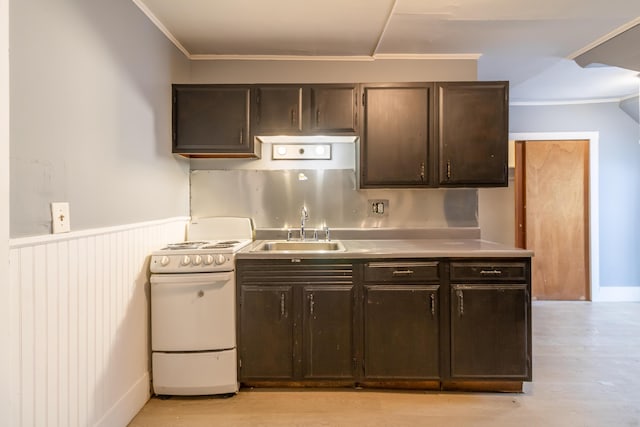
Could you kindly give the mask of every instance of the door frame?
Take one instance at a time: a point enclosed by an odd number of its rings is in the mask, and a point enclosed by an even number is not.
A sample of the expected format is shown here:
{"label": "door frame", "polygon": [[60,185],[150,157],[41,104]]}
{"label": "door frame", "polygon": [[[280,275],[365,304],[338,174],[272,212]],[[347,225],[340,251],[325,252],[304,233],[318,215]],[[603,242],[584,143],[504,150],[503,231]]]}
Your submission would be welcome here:
{"label": "door frame", "polygon": [[[588,207],[589,211],[589,261],[590,265],[589,272],[589,292],[591,301],[595,301],[612,300],[612,295],[602,295],[600,286],[599,247],[599,155],[598,147],[599,145],[599,132],[590,132],[586,131],[584,132],[515,132],[509,134],[509,140],[533,142],[537,141],[562,140],[572,141],[579,140],[587,140],[589,144],[589,172],[588,176],[589,194],[589,203]],[[613,300],[625,300],[619,298]]]}

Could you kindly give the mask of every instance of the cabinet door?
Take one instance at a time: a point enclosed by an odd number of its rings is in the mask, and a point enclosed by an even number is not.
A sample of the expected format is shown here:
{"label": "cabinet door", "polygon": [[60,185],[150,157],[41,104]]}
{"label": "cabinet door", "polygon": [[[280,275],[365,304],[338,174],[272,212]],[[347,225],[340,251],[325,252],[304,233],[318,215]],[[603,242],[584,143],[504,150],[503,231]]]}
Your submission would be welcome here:
{"label": "cabinet door", "polygon": [[249,134],[250,89],[246,87],[209,85],[173,85],[173,152],[184,154],[225,154],[236,153],[253,155],[253,143]]}
{"label": "cabinet door", "polygon": [[310,130],[315,133],[354,133],[357,129],[357,89],[355,85],[348,86],[315,86],[310,88],[311,104]]}
{"label": "cabinet door", "polygon": [[294,377],[294,334],[293,291],[291,286],[242,286],[240,301],[240,380],[261,378],[276,379],[289,379]]}
{"label": "cabinet door", "polygon": [[438,110],[439,185],[444,186],[507,186],[508,134],[508,82],[454,82],[452,83],[441,83],[437,85]]}
{"label": "cabinet door", "polygon": [[450,358],[452,379],[476,379],[531,380],[530,353],[528,335],[529,325],[529,296],[526,284],[456,284],[451,286],[451,341]]}
{"label": "cabinet door", "polygon": [[290,86],[266,86],[255,89],[255,132],[257,135],[278,132],[298,133],[302,131],[303,97],[303,91],[302,87]]}
{"label": "cabinet door", "polygon": [[431,85],[413,86],[374,86],[364,85],[363,127],[361,147],[361,187],[409,187],[429,185],[429,167],[430,157],[429,150],[432,89]]}
{"label": "cabinet door", "polygon": [[367,379],[439,379],[439,314],[438,285],[366,285],[365,289],[364,326],[364,374]]}
{"label": "cabinet door", "polygon": [[354,350],[354,285],[321,285],[305,286],[303,292],[303,376],[307,379],[329,379],[352,378],[354,374],[355,355]]}

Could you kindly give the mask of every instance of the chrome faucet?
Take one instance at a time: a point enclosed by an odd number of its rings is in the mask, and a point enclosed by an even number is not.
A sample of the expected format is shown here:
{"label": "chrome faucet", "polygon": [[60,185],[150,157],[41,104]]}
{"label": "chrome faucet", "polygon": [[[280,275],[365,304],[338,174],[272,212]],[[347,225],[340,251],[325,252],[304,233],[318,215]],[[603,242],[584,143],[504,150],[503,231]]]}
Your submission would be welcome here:
{"label": "chrome faucet", "polygon": [[300,239],[305,241],[306,235],[305,227],[306,221],[309,217],[307,209],[304,205],[301,210],[301,220],[300,235]]}

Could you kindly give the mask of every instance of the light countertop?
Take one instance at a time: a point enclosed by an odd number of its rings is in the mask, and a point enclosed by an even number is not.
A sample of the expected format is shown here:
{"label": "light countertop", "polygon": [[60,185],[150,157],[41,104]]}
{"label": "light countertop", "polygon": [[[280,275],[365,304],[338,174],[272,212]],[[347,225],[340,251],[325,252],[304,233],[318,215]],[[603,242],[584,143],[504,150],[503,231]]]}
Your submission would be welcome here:
{"label": "light countertop", "polygon": [[341,242],[346,251],[307,252],[301,251],[253,251],[266,240],[257,240],[236,254],[238,259],[285,259],[289,258],[322,259],[390,258],[455,258],[459,257],[490,258],[525,258],[533,256],[533,251],[520,249],[514,247],[480,239],[463,239],[362,239],[354,240],[334,239]]}

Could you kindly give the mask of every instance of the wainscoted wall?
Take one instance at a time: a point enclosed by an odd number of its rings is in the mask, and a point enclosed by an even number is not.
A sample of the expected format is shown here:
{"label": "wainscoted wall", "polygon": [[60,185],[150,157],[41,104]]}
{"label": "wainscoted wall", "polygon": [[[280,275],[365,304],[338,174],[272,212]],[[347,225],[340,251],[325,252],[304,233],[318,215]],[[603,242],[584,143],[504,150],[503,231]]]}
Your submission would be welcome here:
{"label": "wainscoted wall", "polygon": [[186,217],[61,234],[10,240],[11,357],[12,371],[11,386],[13,394],[20,396],[20,403],[11,416],[16,426],[125,426],[150,397],[148,265],[150,251],[160,248],[168,242],[184,240]]}

